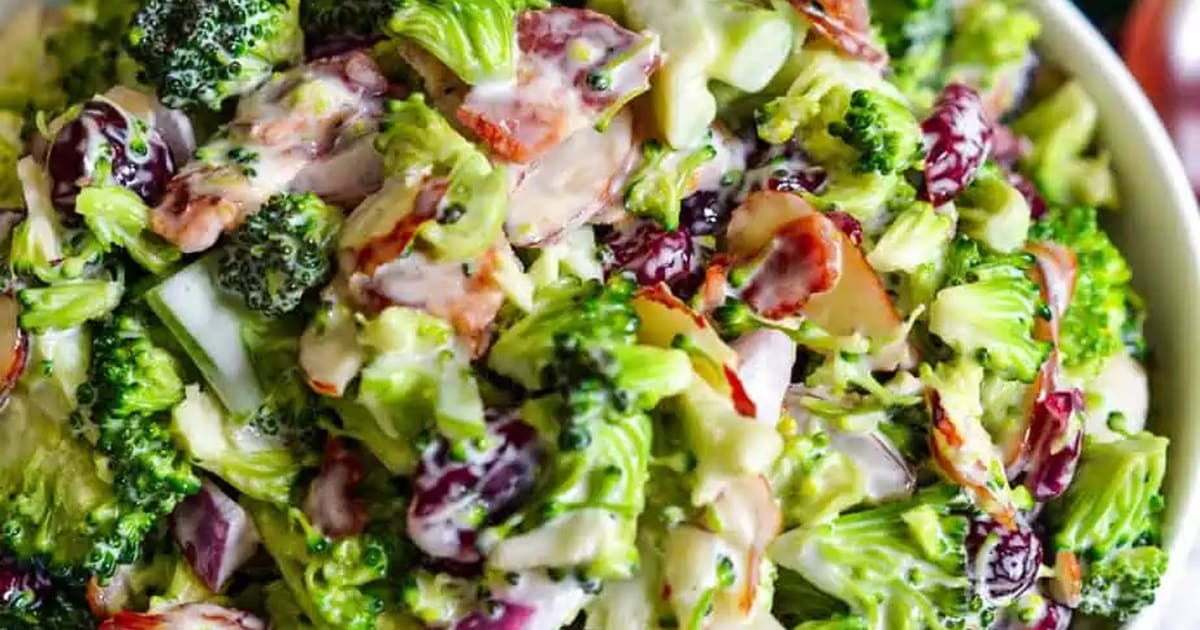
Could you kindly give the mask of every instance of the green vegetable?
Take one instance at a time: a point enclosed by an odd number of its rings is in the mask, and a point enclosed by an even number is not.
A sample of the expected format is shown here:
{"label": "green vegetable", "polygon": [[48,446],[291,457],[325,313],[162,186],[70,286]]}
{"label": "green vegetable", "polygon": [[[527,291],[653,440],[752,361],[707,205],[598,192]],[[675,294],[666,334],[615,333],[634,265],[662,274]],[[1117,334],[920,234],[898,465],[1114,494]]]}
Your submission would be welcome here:
{"label": "green vegetable", "polygon": [[468,607],[474,596],[474,586],[467,580],[419,569],[406,579],[402,592],[402,597],[407,610],[416,618],[429,625],[450,624],[469,612]]}
{"label": "green vegetable", "polygon": [[300,4],[300,21],[306,37],[310,41],[325,41],[342,38],[353,39],[369,39],[380,33],[383,22],[390,14],[395,4],[392,0],[361,0],[354,2],[347,2],[343,0],[303,0]]}
{"label": "green vegetable", "polygon": [[889,57],[890,80],[915,103],[923,107],[931,106],[939,88],[942,59],[953,28],[952,2],[948,0],[870,0],[871,18],[880,37],[886,46]]}
{"label": "green vegetable", "polygon": [[792,525],[807,525],[821,522],[863,502],[867,495],[866,476],[849,457],[830,448],[828,434],[817,431],[812,433],[795,435],[785,438],[783,454],[776,462],[772,477],[777,496],[784,509],[785,523]]}
{"label": "green vegetable", "polygon": [[1003,256],[982,253],[978,243],[964,236],[959,236],[952,244],[948,262],[948,286],[939,291],[929,309],[929,329],[961,355],[976,358],[987,368],[1004,376],[1031,383],[1050,350],[1048,343],[1033,339],[1033,328],[1036,318],[1044,316],[1038,287],[1026,274],[1032,262],[1027,254]]}
{"label": "green vegetable", "polygon": [[989,165],[980,171],[973,182],[962,193],[957,200],[960,223],[964,232],[993,251],[1003,253],[1012,253],[1024,248],[1032,222],[1029,204],[1022,193],[1007,181],[1006,177],[997,167]]}
{"label": "green vegetable", "polygon": [[342,210],[326,204],[313,193],[277,195],[271,198],[240,227],[229,236],[219,255],[217,277],[221,287],[240,296],[251,310],[271,316],[280,316],[297,309],[306,293],[323,285],[332,273],[332,252],[342,220]]}
{"label": "green vegetable", "polygon": [[761,7],[744,0],[625,0],[623,7],[627,25],[639,30],[648,30],[659,34],[667,63],[653,78],[651,97],[659,133],[673,148],[686,149],[702,144],[706,132],[717,116],[717,102],[709,87],[710,81],[719,81],[746,92],[757,92],[767,85],[786,60],[795,38],[793,27],[782,13]]}
{"label": "green vegetable", "polygon": [[1160,493],[1167,464],[1168,439],[1144,433],[1118,441],[1105,443],[1090,441],[1086,443],[1073,481],[1063,496],[1049,505],[1047,515],[1055,550],[1074,552],[1084,563],[1081,609],[1088,613],[1124,620],[1151,604],[1165,568],[1167,556],[1160,548],[1160,524],[1163,499]]}
{"label": "green vegetable", "polygon": [[1077,82],[1071,81],[1062,86],[1048,98],[1036,104],[1013,123],[1013,131],[1030,139],[1033,144],[1033,151],[1021,161],[1021,168],[1030,175],[1047,201],[1054,205],[1084,204],[1106,208],[1117,208],[1120,204],[1114,175],[1104,154],[1090,156],[1089,151],[1094,141],[1098,123],[1098,106]]}
{"label": "green vegetable", "polygon": [[904,170],[923,155],[923,136],[917,121],[906,105],[891,96],[865,89],[846,90],[842,88],[835,88],[821,100],[821,113],[814,121],[824,127],[804,132],[802,139],[803,146],[818,162],[858,173],[873,173],[889,174]]}
{"label": "green vegetable", "polygon": [[384,158],[386,172],[396,177],[427,175],[446,179],[448,188],[438,207],[439,215],[436,220],[424,222],[417,230],[417,238],[430,249],[434,258],[445,261],[464,262],[473,260],[493,246],[502,233],[508,207],[508,184],[504,168],[492,166],[483,153],[454,130],[445,118],[427,105],[422,94],[415,94],[404,101],[391,101],[376,146]]}
{"label": "green vegetable", "polygon": [[38,332],[49,330],[64,330],[74,328],[88,321],[101,319],[117,308],[124,292],[124,280],[119,278],[114,280],[71,280],[47,287],[22,289],[16,293],[21,307],[20,324],[22,328]]}
{"label": "green vegetable", "polygon": [[24,198],[22,184],[17,172],[18,161],[25,150],[22,134],[22,128],[24,124],[22,117],[12,112],[0,111],[0,208],[24,208]]}
{"label": "green vegetable", "polygon": [[987,87],[1017,66],[1024,64],[1031,53],[1031,43],[1041,34],[1041,24],[1033,14],[1006,0],[978,0],[965,5],[957,15],[953,38],[949,52],[949,72],[952,77],[959,73],[967,73],[977,78],[977,84]]}
{"label": "green vegetable", "polygon": [[631,178],[625,192],[625,208],[635,215],[655,220],[666,229],[673,231],[678,228],[682,200],[688,189],[689,183],[699,168],[716,157],[716,149],[709,143],[696,150],[672,151],[656,140],[649,140],[642,144],[643,161]]}
{"label": "green vegetable", "polygon": [[385,604],[377,593],[381,582],[388,574],[390,560],[384,542],[365,534],[351,536],[334,541],[322,537],[297,509],[286,511],[264,504],[245,500],[244,505],[253,518],[267,550],[275,560],[299,608],[318,628],[334,630],[373,630]]}
{"label": "green vegetable", "polygon": [[1140,320],[1130,306],[1139,302],[1131,286],[1132,272],[1127,262],[1100,225],[1097,210],[1085,207],[1056,208],[1032,227],[1031,239],[1035,241],[1052,241],[1074,251],[1077,267],[1074,292],[1060,324],[1060,355],[1069,373],[1089,380],[1097,375],[1111,357],[1123,351],[1128,340],[1140,346]]}
{"label": "green vegetable", "polygon": [[130,190],[117,186],[85,187],[79,194],[76,201],[75,212],[83,216],[85,222],[106,254],[115,246],[123,248],[142,267],[154,274],[162,274],[178,261],[181,255],[178,249],[147,230],[150,210],[142,200]]}
{"label": "green vegetable", "polygon": [[103,250],[88,230],[74,230],[63,225],[57,211],[50,202],[51,185],[48,173],[31,157],[25,157],[17,165],[17,172],[24,189],[26,204],[26,218],[14,228],[11,240],[9,262],[13,271],[19,274],[35,277],[46,284],[81,277],[91,264],[99,261]]}
{"label": "green vegetable", "polygon": [[217,111],[227,99],[248,93],[266,81],[277,66],[293,64],[301,60],[303,49],[303,35],[299,26],[299,0],[149,0],[135,15],[128,33],[130,52],[145,66],[144,77],[156,86],[158,96],[166,105],[177,108],[203,106]]}
{"label": "green vegetable", "polygon": [[[53,105],[56,109],[91,98],[95,95],[104,93],[117,84],[133,86],[137,83],[138,65],[130,56],[125,45],[126,32],[133,15],[140,5],[139,0],[75,0],[66,6],[65,21],[51,27],[45,35],[45,48],[48,59],[48,66],[53,68],[52,92],[57,93]],[[48,95],[34,98],[49,99]],[[48,101],[42,106],[51,106]]]}
{"label": "green vegetable", "polygon": [[795,627],[794,630],[868,630],[869,626],[866,620],[861,617],[855,616],[838,616],[823,620],[806,621]]}
{"label": "green vegetable", "polygon": [[425,49],[448,67],[460,78],[469,84],[479,84],[489,81],[510,80],[515,76],[518,54],[516,31],[516,15],[525,8],[541,8],[548,4],[539,0],[474,0],[470,2],[431,0],[413,0],[394,4],[394,11],[384,26],[385,33],[393,37],[408,39]]}
{"label": "green vegetable", "polygon": [[916,497],[846,514],[824,524],[789,531],[773,542],[768,555],[786,569],[794,570],[819,589],[845,602],[852,612],[865,618],[869,628],[916,629],[933,627],[960,628],[987,626],[988,612],[973,586],[967,572],[968,561],[965,544],[970,522],[965,514],[966,504],[958,488],[939,486],[920,491]]}
{"label": "green vegetable", "polygon": [[[94,628],[98,622],[91,614],[86,599],[87,585],[76,578],[50,578],[49,592],[44,594],[21,590],[18,581],[16,587],[8,590],[0,601],[0,626],[8,630],[37,630],[41,629],[68,630]],[[1,565],[7,573],[18,566],[6,558]],[[30,572],[38,571],[40,567],[29,565],[20,568]]]}
{"label": "green vegetable", "polygon": [[916,202],[900,212],[879,238],[868,254],[868,262],[877,272],[889,272],[902,271],[913,275],[922,265],[938,264],[945,254],[954,231],[954,218],[938,212],[928,203]]}

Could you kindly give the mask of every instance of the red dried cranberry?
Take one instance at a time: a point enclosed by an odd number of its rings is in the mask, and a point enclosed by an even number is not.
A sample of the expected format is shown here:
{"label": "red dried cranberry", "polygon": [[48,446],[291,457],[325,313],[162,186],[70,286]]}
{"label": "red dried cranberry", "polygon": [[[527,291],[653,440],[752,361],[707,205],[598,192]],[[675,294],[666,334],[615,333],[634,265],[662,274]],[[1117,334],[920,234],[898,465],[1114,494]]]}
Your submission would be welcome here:
{"label": "red dried cranberry", "polygon": [[861,245],[863,238],[863,229],[861,223],[854,216],[842,211],[830,211],[825,214],[838,228],[842,232],[856,245]]}
{"label": "red dried cranberry", "polygon": [[1017,529],[1012,531],[985,515],[973,518],[966,543],[970,566],[982,573],[971,577],[976,582],[982,595],[990,602],[1010,601],[1026,592],[1035,584],[1043,556],[1042,543],[1033,530],[1021,519],[1016,519]]}
{"label": "red dried cranberry", "polygon": [[1046,501],[1059,496],[1065,491],[1073,478],[1082,448],[1083,431],[1082,422],[1074,415],[1084,408],[1083,394],[1078,390],[1051,392],[1036,404],[1030,426],[1029,448],[1030,460],[1024,482],[1036,501]]}
{"label": "red dried cranberry", "polygon": [[640,287],[684,280],[694,275],[698,269],[698,253],[696,245],[690,233],[682,229],[670,233],[654,221],[636,221],[622,225],[611,232],[605,240],[609,254],[606,258],[606,274],[621,271],[633,272]]}
{"label": "red dried cranberry", "polygon": [[715,190],[700,190],[684,199],[681,206],[680,224],[684,230],[693,235],[700,236],[716,234],[723,230],[727,224],[732,213],[732,206],[723,200],[721,191]]}
{"label": "red dried cranberry", "polygon": [[992,142],[992,130],[979,95],[970,87],[956,83],[947,86],[939,98],[932,114],[922,124],[926,148],[924,198],[935,205],[940,205],[954,199],[972,180],[989,155]]}
{"label": "red dried cranberry", "polygon": [[424,453],[413,482],[413,500],[409,507],[407,524],[409,536],[420,549],[432,557],[469,564],[482,560],[476,542],[479,531],[508,517],[527,497],[533,486],[540,451],[535,430],[513,415],[490,418],[485,448],[463,443],[451,446],[445,439],[436,440]]}
{"label": "red dried cranberry", "polygon": [[534,615],[535,610],[530,607],[514,603],[498,601],[490,601],[485,603],[487,611],[474,611],[460,620],[453,626],[453,630],[524,630]]}
{"label": "red dried cranberry", "polygon": [[49,151],[48,167],[53,183],[53,202],[62,210],[72,209],[81,186],[113,184],[129,189],[152,206],[159,201],[174,169],[169,149],[156,130],[138,118],[127,114],[108,101],[97,99],[86,103],[76,118],[62,128]]}

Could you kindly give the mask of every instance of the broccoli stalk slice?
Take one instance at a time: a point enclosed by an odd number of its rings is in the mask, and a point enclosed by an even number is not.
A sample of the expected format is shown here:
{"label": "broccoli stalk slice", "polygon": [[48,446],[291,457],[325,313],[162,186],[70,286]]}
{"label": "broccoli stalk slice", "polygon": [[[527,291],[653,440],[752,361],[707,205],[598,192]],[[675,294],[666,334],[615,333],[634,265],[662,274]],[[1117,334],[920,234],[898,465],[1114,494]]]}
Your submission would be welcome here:
{"label": "broccoli stalk slice", "polygon": [[117,308],[124,292],[124,279],[109,280],[72,280],[46,287],[21,289],[16,295],[21,307],[20,324],[22,328],[36,332],[72,329],[88,321],[99,320]]}
{"label": "broccoli stalk slice", "polygon": [[1022,249],[1027,240],[1032,221],[1029,204],[1022,193],[1008,181],[1003,173],[993,165],[987,165],[976,177],[969,187],[963,191],[958,200],[958,211],[963,231],[995,252],[1012,253]]}
{"label": "broccoli stalk slice", "polygon": [[49,175],[30,155],[17,162],[17,173],[24,192],[27,211],[25,219],[13,229],[8,262],[15,273],[35,277],[47,284],[81,277],[90,266],[101,258],[103,250],[98,241],[86,230],[81,234],[64,226],[51,202],[51,184]]}
{"label": "broccoli stalk slice", "polygon": [[924,265],[939,263],[943,257],[954,231],[954,221],[952,217],[938,212],[928,203],[916,202],[899,213],[870,251],[867,258],[872,267],[878,272],[892,272],[901,271],[913,275]]}
{"label": "broccoli stalk slice", "polygon": [[149,209],[137,194],[125,188],[114,186],[84,188],[77,197],[75,211],[84,217],[84,221],[107,254],[115,246],[124,248],[135,262],[155,275],[162,274],[180,259],[181,254],[175,247],[148,231]]}
{"label": "broccoli stalk slice", "polygon": [[625,208],[634,215],[655,220],[668,230],[678,230],[682,200],[697,170],[716,157],[717,152],[713,144],[706,144],[694,151],[672,151],[656,140],[649,140],[642,144],[643,162],[631,178],[624,197]]}

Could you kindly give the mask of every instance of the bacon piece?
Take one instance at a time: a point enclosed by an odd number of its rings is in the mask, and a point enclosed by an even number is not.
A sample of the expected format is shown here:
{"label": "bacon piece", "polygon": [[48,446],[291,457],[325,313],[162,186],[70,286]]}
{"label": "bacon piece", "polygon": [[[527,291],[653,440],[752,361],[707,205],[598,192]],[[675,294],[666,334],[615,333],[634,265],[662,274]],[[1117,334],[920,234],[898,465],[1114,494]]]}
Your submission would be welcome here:
{"label": "bacon piece", "polygon": [[542,156],[584,127],[603,124],[624,105],[649,88],[649,78],[661,62],[657,39],[622,28],[609,17],[589,10],[560,7],[522,13],[518,19],[517,34],[521,55],[515,83],[508,85],[480,85],[471,89],[457,113],[458,120],[487,144],[498,157],[508,161],[526,163]]}
{"label": "bacon piece", "polygon": [[932,456],[937,466],[947,477],[967,490],[978,507],[989,514],[994,520],[1011,530],[1015,528],[1016,508],[1009,493],[1000,491],[1001,486],[1007,491],[1007,481],[1004,477],[1003,467],[994,451],[990,438],[977,418],[953,418],[942,402],[941,394],[932,388],[927,391],[926,396],[932,422],[930,438]]}
{"label": "bacon piece", "polygon": [[880,67],[886,67],[888,60],[887,53],[876,46],[870,35],[869,11],[866,0],[790,0],[793,7],[804,16],[819,34],[846,54]]}
{"label": "bacon piece", "polygon": [[811,296],[831,290],[838,281],[841,273],[841,233],[835,224],[822,214],[813,213],[782,226],[766,249],[756,257],[754,275],[741,294],[745,302],[765,317],[773,319],[788,317],[800,312]]}
{"label": "bacon piece", "polygon": [[305,515],[314,526],[327,536],[334,539],[340,539],[362,532],[368,521],[365,503],[354,496],[364,477],[363,465],[357,454],[348,448],[341,438],[331,437],[326,441],[320,473],[311,481],[303,506]]}

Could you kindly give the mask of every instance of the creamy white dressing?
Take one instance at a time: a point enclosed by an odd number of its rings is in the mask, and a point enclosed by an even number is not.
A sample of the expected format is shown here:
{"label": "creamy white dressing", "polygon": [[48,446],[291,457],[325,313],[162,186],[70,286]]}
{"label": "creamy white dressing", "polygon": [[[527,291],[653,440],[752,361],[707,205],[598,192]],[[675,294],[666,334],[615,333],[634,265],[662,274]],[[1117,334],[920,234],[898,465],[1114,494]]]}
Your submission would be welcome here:
{"label": "creamy white dressing", "polygon": [[747,394],[755,404],[757,422],[777,423],[781,412],[783,400],[791,380],[792,365],[795,361],[796,345],[786,334],[773,330],[759,330],[743,336],[731,345],[740,358],[738,373]]}
{"label": "creamy white dressing", "polygon": [[620,538],[621,524],[616,515],[609,511],[597,508],[586,508],[569,512],[542,526],[527,533],[503,539],[496,544],[488,554],[488,567],[506,571],[531,569],[539,567],[566,567],[584,565],[602,555],[607,545]]}
{"label": "creamy white dressing", "polygon": [[559,630],[575,617],[590,597],[575,581],[567,579],[556,581],[550,579],[540,572],[529,571],[521,574],[514,585],[504,581],[498,581],[492,585],[492,590],[501,600],[528,606],[534,610],[533,615],[525,624],[521,630]]}

